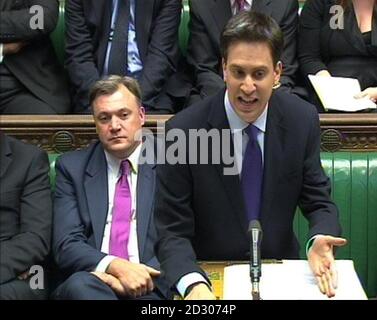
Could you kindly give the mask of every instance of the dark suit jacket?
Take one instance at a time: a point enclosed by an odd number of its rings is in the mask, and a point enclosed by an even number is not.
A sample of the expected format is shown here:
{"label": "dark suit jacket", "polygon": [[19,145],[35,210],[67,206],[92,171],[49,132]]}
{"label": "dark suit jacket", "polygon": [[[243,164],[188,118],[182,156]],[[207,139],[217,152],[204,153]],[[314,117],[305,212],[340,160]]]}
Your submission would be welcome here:
{"label": "dark suit jacket", "polygon": [[[188,63],[193,67],[196,80],[196,86],[199,92],[202,97],[209,96],[215,93],[220,89],[224,87],[224,82],[222,78],[222,69],[220,47],[220,39],[221,33],[227,22],[232,16],[230,0],[190,0],[190,24],[189,22],[190,35],[187,56]],[[252,10],[263,13],[270,16],[275,19],[283,31],[285,40],[285,45],[282,57],[283,65],[283,75],[281,79],[283,86],[293,87],[294,83],[294,76],[298,66],[296,58],[296,32],[298,20],[298,4],[297,0],[253,0]]]}
{"label": "dark suit jacket", "polygon": [[[61,156],[56,163],[56,186],[54,206],[53,241],[53,251],[58,267],[68,276],[79,271],[92,271],[106,254],[101,252],[101,248],[106,219],[108,211],[108,196],[107,163],[102,145],[98,142],[83,150],[67,153]],[[155,183],[155,169],[153,165],[144,164],[139,167],[137,186],[137,230],[140,262],[160,270],[159,264],[154,253],[154,244],[156,240],[156,233],[153,218]],[[168,298],[168,290],[163,278],[156,278],[155,284],[164,296]]]}
{"label": "dark suit jacket", "polygon": [[[91,85],[102,76],[105,60],[111,22],[111,16],[112,0],[67,0],[66,7],[66,64],[75,92],[74,102],[76,107],[76,111],[81,111],[88,108],[88,92]],[[180,0],[136,0],[135,5],[135,17],[136,39],[143,67],[143,71],[140,80],[144,105],[158,109],[159,94],[163,90],[171,90],[166,87],[169,77],[175,72],[179,52],[178,45],[178,29],[180,21],[181,5]]]}
{"label": "dark suit jacket", "polygon": [[[293,220],[296,207],[298,203],[311,224],[308,237],[318,234],[338,235],[340,231],[337,215],[337,209],[330,198],[330,181],[324,173],[320,163],[320,131],[318,115],[314,107],[296,96],[277,91],[270,98],[266,127],[264,154],[264,168],[263,189],[260,218],[263,231],[263,239],[261,247],[262,258],[299,258],[299,244],[293,232]],[[247,234],[248,223],[238,174],[234,175],[224,175],[223,170],[225,166],[222,159],[220,164],[198,165],[162,165],[157,167],[157,191],[155,217],[159,241],[156,247],[162,270],[166,273],[169,285],[174,285],[185,274],[196,271],[201,272],[196,265],[196,260],[248,260],[249,242]],[[167,129],[176,128],[182,129],[186,132],[190,129],[230,129],[224,107],[224,90],[215,95],[181,112],[168,122]],[[213,147],[209,144],[208,151]]]}
{"label": "dark suit jacket", "polygon": [[[70,108],[70,102],[67,84],[63,71],[59,64],[53,47],[49,35],[55,28],[58,18],[58,1],[54,0],[0,0],[0,9],[1,13],[0,26],[0,43],[8,43],[21,41],[28,43],[18,53],[4,56],[3,62],[16,79],[17,78],[30,92],[53,108],[58,113],[68,113]],[[36,14],[29,14],[29,8],[34,5],[38,5],[42,7],[44,11],[44,28],[41,30],[34,30],[29,26],[30,19]]]}
{"label": "dark suit jacket", "polygon": [[[305,77],[309,74],[314,74],[321,70],[326,69],[334,76],[351,77],[358,78],[362,89],[377,86],[377,17],[375,12],[372,24],[371,42],[368,46],[364,41],[352,6],[344,13],[344,29],[333,29],[330,22],[333,16],[329,9],[338,2],[334,0],[307,0],[300,16],[299,33],[299,40],[298,53],[300,61],[300,67]],[[338,18],[334,21],[339,23]]]}
{"label": "dark suit jacket", "polygon": [[28,270],[32,266],[44,262],[50,247],[52,211],[49,175],[49,163],[46,153],[34,146],[27,145],[15,139],[0,133],[0,250],[0,284],[16,279],[22,273]]}

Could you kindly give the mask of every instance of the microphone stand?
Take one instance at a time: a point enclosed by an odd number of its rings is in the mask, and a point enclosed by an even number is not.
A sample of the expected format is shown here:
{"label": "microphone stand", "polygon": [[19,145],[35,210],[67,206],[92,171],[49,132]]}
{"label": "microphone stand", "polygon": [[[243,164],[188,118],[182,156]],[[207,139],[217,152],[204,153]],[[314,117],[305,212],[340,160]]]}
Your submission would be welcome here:
{"label": "microphone stand", "polygon": [[262,300],[260,296],[259,285],[259,281],[253,281],[252,284],[252,290],[251,292],[252,296],[252,300]]}
{"label": "microphone stand", "polygon": [[258,220],[252,220],[249,224],[248,234],[250,238],[250,277],[252,285],[251,295],[253,300],[262,300],[260,296],[260,290],[259,286],[261,274],[261,259],[260,246],[262,238],[262,231],[261,226]]}

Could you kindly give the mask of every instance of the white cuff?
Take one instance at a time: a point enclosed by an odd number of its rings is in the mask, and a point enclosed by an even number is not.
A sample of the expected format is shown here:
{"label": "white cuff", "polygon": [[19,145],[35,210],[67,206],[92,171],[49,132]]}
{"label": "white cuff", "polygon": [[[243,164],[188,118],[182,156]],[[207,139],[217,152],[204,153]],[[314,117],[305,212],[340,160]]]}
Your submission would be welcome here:
{"label": "white cuff", "polygon": [[210,287],[209,283],[208,282],[200,273],[196,272],[192,272],[183,276],[178,282],[176,286],[177,290],[183,298],[186,291],[189,286],[195,283],[201,283],[199,282],[205,283]]}
{"label": "white cuff", "polygon": [[100,261],[95,269],[95,271],[103,272],[105,273],[107,268],[112,261],[116,258],[115,256],[107,255]]}

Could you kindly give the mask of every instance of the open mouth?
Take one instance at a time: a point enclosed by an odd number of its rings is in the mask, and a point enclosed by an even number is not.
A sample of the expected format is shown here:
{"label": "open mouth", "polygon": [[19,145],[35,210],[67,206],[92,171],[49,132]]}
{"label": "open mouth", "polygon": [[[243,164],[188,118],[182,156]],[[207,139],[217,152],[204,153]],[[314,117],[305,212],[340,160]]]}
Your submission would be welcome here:
{"label": "open mouth", "polygon": [[253,97],[247,98],[242,97],[238,97],[238,102],[239,100],[240,104],[246,107],[250,107],[254,105],[257,101],[258,103],[258,98]]}

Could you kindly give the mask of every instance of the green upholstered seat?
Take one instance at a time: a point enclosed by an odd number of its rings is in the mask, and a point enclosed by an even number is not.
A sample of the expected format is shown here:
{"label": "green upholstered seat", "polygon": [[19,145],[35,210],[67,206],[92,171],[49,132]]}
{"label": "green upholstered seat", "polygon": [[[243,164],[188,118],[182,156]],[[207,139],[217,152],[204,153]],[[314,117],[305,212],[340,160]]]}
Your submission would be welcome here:
{"label": "green upholstered seat", "polygon": [[179,44],[181,51],[184,55],[186,54],[188,42],[189,34],[188,24],[190,19],[189,7],[188,0],[183,0],[183,7],[181,16],[181,20],[179,30]]}
{"label": "green upholstered seat", "polygon": [[55,188],[55,177],[56,179],[55,164],[56,160],[59,155],[60,154],[53,153],[49,153],[48,156],[50,164],[50,174],[49,172],[50,177],[50,181],[53,192]]}
{"label": "green upholstered seat", "polygon": [[[332,184],[332,197],[339,209],[343,235],[349,242],[346,246],[339,249],[336,256],[339,259],[352,259],[363,286],[369,296],[374,297],[377,293],[377,153],[372,152],[368,153],[354,152],[338,152],[336,153],[322,153],[321,156],[323,166],[331,180]],[[305,257],[305,244],[307,240],[308,225],[306,220],[301,214],[297,214],[295,222],[295,231],[299,239],[301,246],[301,257]]]}
{"label": "green upholstered seat", "polygon": [[59,17],[57,25],[55,29],[51,34],[50,36],[52,40],[53,45],[57,55],[59,62],[63,65],[64,61],[65,41],[64,42],[65,33],[64,12],[64,0],[60,0],[59,3]]}

